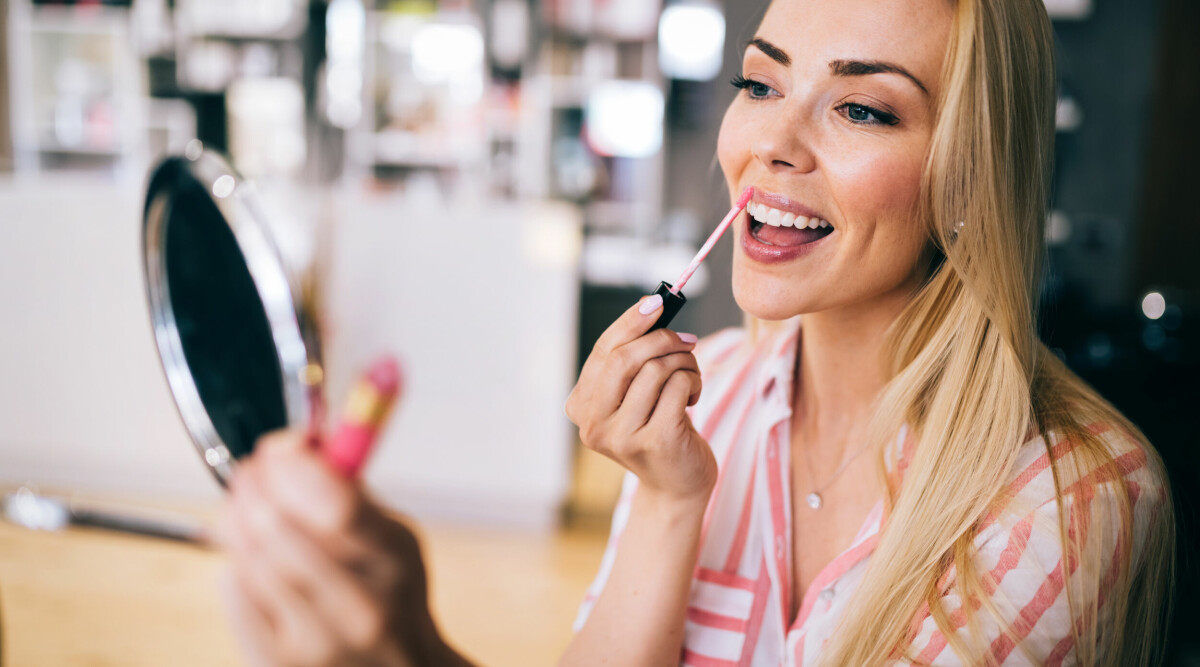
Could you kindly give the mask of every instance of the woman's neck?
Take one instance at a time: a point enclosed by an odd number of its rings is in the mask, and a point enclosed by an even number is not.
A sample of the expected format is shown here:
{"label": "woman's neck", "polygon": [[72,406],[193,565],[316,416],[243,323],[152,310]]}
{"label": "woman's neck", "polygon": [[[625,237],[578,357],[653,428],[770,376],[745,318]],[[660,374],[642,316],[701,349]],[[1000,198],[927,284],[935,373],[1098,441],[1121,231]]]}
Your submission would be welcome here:
{"label": "woman's neck", "polygon": [[818,449],[846,444],[849,440],[860,438],[875,401],[888,380],[882,355],[887,330],[906,304],[912,292],[905,290],[902,294],[885,296],[870,304],[804,315],[800,338],[793,398],[794,423],[803,442]]}

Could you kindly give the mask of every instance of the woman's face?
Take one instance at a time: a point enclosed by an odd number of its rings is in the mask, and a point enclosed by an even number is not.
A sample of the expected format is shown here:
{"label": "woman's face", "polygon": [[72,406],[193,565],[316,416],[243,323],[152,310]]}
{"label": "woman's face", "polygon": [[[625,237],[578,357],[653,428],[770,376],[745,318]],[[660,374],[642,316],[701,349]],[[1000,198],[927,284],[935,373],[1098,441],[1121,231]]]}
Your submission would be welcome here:
{"label": "woman's face", "polygon": [[743,310],[761,319],[780,320],[799,314],[864,305],[910,292],[923,273],[927,234],[915,215],[922,169],[933,127],[937,87],[952,17],[952,5],[945,0],[774,0],[745,55],[739,84],[743,87],[723,118],[718,145],[719,160],[734,198],[748,185],[757,191],[746,213],[735,223],[734,296]]}

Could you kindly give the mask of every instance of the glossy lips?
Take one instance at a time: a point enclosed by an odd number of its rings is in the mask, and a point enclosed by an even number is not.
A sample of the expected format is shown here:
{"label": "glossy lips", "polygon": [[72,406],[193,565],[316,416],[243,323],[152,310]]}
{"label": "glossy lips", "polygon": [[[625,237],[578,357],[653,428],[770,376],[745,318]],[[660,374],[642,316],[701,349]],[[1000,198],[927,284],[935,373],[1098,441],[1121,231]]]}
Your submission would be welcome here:
{"label": "glossy lips", "polygon": [[765,263],[773,263],[791,260],[808,253],[822,240],[834,232],[833,226],[810,209],[779,195],[763,193],[755,195],[756,201],[747,206],[746,226],[742,235],[742,248],[750,258]]}

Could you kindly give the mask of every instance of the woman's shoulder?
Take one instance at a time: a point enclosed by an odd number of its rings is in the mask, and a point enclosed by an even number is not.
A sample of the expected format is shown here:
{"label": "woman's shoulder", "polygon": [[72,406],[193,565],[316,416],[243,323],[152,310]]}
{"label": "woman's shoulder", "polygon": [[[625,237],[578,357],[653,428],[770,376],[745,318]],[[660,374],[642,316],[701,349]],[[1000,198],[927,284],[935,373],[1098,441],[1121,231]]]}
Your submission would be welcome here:
{"label": "woman's shoulder", "polygon": [[[1135,568],[1140,565],[1147,545],[1159,542],[1171,521],[1169,484],[1156,452],[1137,432],[1117,421],[1102,420],[1047,432],[1029,439],[1022,447],[1007,485],[980,527],[976,542],[1010,551],[1015,534],[1024,534],[1019,542],[1042,545],[1041,551],[1062,555],[1061,537],[1066,534],[1071,541],[1090,542],[1111,558],[1129,547]],[[1087,535],[1098,528],[1098,541],[1089,540]]]}
{"label": "woman's shoulder", "polygon": [[1043,503],[1055,500],[1059,496],[1093,496],[1118,484],[1124,484],[1133,501],[1145,494],[1162,498],[1167,492],[1167,483],[1153,447],[1138,434],[1116,420],[1099,420],[1046,431],[1031,438],[1021,447],[1009,481],[1009,494],[1023,496],[1026,501]]}
{"label": "woman's shoulder", "polygon": [[[1015,660],[1058,665],[1051,657],[1075,656],[1072,645],[1080,637],[1087,637],[1087,624],[1094,624],[1096,646],[1101,655],[1115,654],[1117,643],[1132,626],[1124,612],[1135,613],[1134,580],[1152,591],[1164,581],[1173,547],[1166,481],[1153,448],[1119,418],[1074,424],[1029,438],[1020,449],[1011,477],[994,505],[977,527],[971,577],[991,599],[988,612],[977,619],[984,634]],[[961,571],[957,562],[951,565],[942,583],[947,614],[958,614],[965,588],[951,585]],[[1141,613],[1157,613],[1156,593],[1150,593],[1151,600]],[[942,631],[937,622],[926,620],[931,635]],[[968,642],[971,634],[959,623],[961,637]]]}

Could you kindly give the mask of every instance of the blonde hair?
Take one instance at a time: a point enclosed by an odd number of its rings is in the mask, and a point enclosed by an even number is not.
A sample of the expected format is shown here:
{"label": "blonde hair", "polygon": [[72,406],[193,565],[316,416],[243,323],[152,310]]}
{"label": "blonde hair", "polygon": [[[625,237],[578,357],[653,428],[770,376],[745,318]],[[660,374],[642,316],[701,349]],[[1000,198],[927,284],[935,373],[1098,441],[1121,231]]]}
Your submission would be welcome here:
{"label": "blonde hair", "polygon": [[[1144,449],[1150,474],[1167,487],[1161,462],[1139,431],[1062,364],[1037,338],[1035,314],[1054,141],[1055,86],[1051,27],[1042,0],[957,0],[941,85],[939,105],[922,184],[922,218],[939,253],[928,278],[890,330],[887,357],[892,378],[880,396],[871,427],[883,471],[883,448],[906,423],[917,443],[901,488],[889,488],[890,515],[866,572],[835,634],[822,651],[821,665],[877,665],[891,660],[912,640],[914,620],[925,604],[952,649],[974,665],[987,652],[979,615],[989,612],[1004,629],[1007,624],[985,587],[985,575],[974,565],[975,539],[983,516],[1002,504],[1021,447],[1033,434],[1043,434],[1053,472],[1064,561],[1078,563],[1075,577],[1063,572],[1076,655],[1080,664],[1143,665],[1161,660],[1161,623],[1173,565],[1174,534],[1169,496],[1138,543],[1140,559],[1131,565],[1132,503],[1110,446],[1087,426],[1099,423],[1126,434]],[[1115,503],[1093,503],[1085,519],[1101,527],[1080,538],[1067,531],[1068,517],[1087,503],[1064,504],[1064,489],[1096,469],[1110,476]],[[1117,526],[1120,567],[1114,582],[1102,583],[1108,526]],[[968,637],[962,638],[940,602],[948,584],[963,602]],[[1067,438],[1075,446],[1056,460],[1052,445]],[[1103,632],[1105,651],[1098,655],[1098,632]],[[943,581],[953,566],[953,582]]]}

